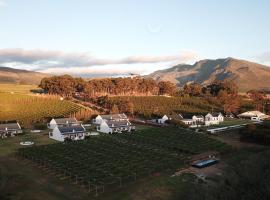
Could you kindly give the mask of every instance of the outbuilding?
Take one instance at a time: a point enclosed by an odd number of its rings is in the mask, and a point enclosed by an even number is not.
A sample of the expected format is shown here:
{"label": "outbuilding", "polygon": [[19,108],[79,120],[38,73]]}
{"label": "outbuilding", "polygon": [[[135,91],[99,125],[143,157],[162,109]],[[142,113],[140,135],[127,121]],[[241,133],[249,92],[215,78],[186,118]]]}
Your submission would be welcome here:
{"label": "outbuilding", "polygon": [[86,132],[85,128],[81,125],[74,125],[72,126],[56,126],[51,133],[50,131],[49,134],[49,138],[59,141],[63,142],[66,138],[73,140],[83,140],[85,137]]}

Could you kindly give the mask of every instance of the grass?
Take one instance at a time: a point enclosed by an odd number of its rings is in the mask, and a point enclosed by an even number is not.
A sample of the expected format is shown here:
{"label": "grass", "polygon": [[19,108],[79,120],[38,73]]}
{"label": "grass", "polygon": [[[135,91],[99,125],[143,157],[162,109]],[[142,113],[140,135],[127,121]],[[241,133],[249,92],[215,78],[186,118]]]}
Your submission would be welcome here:
{"label": "grass", "polygon": [[56,143],[56,141],[49,139],[48,134],[48,130],[46,130],[41,133],[27,133],[14,137],[10,137],[2,139],[0,139],[0,156],[6,156],[15,153],[18,149],[23,147],[24,146],[20,145],[20,142],[27,141],[32,141],[34,142],[36,146]]}
{"label": "grass", "polygon": [[253,122],[249,120],[237,119],[225,119],[224,121],[219,124],[215,125],[213,125],[206,127],[207,129],[212,128],[218,128],[231,126],[235,125],[239,125],[253,123]]}
{"label": "grass", "polygon": [[60,177],[76,182],[82,187],[89,189],[89,184],[93,195],[97,191],[93,189],[98,187],[98,193],[109,192],[116,190],[119,186],[129,184],[137,180],[145,178],[149,176],[158,173],[168,172],[173,173],[177,170],[185,166],[185,162],[190,155],[211,150],[223,151],[227,149],[226,145],[214,139],[208,138],[207,136],[183,129],[171,128],[143,128],[133,134],[103,135],[92,137],[84,141],[80,141],[64,144],[63,143],[43,146],[38,146],[21,149],[18,154],[50,169]]}
{"label": "grass", "polygon": [[29,85],[13,84],[0,84],[0,92],[15,93],[26,94],[31,93],[31,90],[35,90],[39,88],[38,87],[37,85]]}

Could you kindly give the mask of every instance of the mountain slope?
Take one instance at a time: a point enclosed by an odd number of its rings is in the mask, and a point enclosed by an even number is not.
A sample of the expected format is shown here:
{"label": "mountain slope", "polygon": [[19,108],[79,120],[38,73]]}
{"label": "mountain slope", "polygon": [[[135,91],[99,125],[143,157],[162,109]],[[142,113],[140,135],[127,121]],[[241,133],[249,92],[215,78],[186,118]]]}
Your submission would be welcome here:
{"label": "mountain slope", "polygon": [[39,84],[42,78],[51,76],[48,74],[35,72],[31,71],[15,69],[6,67],[0,67],[0,83],[12,83],[31,84]]}
{"label": "mountain slope", "polygon": [[185,83],[196,82],[205,85],[217,80],[224,80],[226,79],[235,81],[238,84],[240,91],[246,91],[251,89],[255,89],[270,88],[270,67],[248,61],[231,58],[224,59],[208,60],[203,60],[199,61],[192,65],[181,64],[165,70],[160,70],[147,75],[147,77],[152,78],[159,81],[170,81],[182,87]]}

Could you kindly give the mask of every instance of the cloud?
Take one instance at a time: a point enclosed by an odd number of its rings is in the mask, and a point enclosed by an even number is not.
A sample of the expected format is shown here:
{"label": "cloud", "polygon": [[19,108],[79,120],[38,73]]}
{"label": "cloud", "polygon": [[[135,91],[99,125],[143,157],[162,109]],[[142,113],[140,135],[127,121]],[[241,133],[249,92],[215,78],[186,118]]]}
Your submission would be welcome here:
{"label": "cloud", "polygon": [[[144,69],[147,68],[146,64],[152,65],[156,65],[173,63],[180,63],[193,61],[198,58],[198,54],[192,51],[182,51],[181,53],[173,55],[151,56],[132,56],[116,59],[106,58],[102,58],[94,56],[88,53],[70,53],[59,51],[35,50],[27,50],[17,48],[19,49],[0,49],[0,65],[4,66],[22,68],[46,72],[50,72],[69,73],[73,74],[78,73],[107,72],[123,73],[135,71],[139,72],[139,71],[143,72],[148,71]],[[137,65],[144,66],[143,68]],[[136,65],[135,67],[132,65]]]}

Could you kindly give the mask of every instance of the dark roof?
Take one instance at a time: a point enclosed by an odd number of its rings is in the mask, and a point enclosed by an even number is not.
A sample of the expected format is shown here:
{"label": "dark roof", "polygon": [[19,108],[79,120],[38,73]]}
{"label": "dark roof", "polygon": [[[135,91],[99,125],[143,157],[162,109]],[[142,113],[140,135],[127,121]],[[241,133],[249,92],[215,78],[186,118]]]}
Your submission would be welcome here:
{"label": "dark roof", "polygon": [[108,126],[111,127],[119,127],[130,126],[131,124],[128,120],[114,121],[110,121],[112,120],[108,121],[107,122]]}
{"label": "dark roof", "polygon": [[124,113],[122,114],[117,114],[103,115],[99,115],[103,118],[101,119],[111,120],[126,119],[127,119],[127,117]]}
{"label": "dark roof", "polygon": [[213,112],[215,113],[210,113],[213,117],[217,117],[222,113]]}
{"label": "dark roof", "polygon": [[194,115],[195,117],[200,118],[204,118],[204,116],[202,115]]}
{"label": "dark roof", "polygon": [[77,123],[77,122],[76,118],[57,118],[53,119],[55,120],[57,124],[65,124],[68,123],[66,124],[71,123]]}
{"label": "dark roof", "polygon": [[176,113],[168,115],[169,120],[170,118],[175,120],[179,120],[183,119],[182,115],[181,114],[176,114]]}
{"label": "dark roof", "polygon": [[0,129],[1,131],[5,131],[6,129],[9,130],[20,130],[21,128],[18,123],[9,123],[5,124],[0,124]]}
{"label": "dark roof", "polygon": [[76,126],[72,126],[64,127],[57,127],[62,134],[78,133],[85,132],[85,129],[80,125]]}

